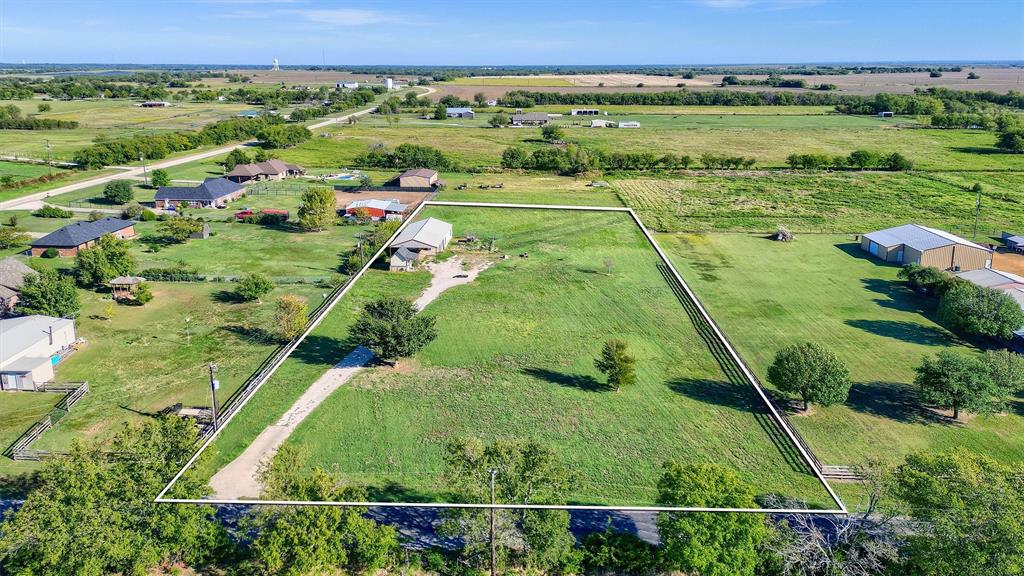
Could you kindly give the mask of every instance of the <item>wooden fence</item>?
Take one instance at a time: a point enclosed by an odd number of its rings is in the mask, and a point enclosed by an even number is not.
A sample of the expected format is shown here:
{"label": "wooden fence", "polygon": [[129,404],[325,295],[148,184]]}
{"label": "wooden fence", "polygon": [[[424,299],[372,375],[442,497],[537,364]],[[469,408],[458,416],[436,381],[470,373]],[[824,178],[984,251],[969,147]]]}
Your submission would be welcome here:
{"label": "wooden fence", "polygon": [[24,433],[5,451],[4,455],[14,460],[23,461],[38,461],[62,453],[33,449],[32,446],[44,433],[52,428],[71,411],[72,407],[89,392],[88,381],[78,383],[52,384],[41,387],[39,392],[56,392],[65,394],[52,409]]}

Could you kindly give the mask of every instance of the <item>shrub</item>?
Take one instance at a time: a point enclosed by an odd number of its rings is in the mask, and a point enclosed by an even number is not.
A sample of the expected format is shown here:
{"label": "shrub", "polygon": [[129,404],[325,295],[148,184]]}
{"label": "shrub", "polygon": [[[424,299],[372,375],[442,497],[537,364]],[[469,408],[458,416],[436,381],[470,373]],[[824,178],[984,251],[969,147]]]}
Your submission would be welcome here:
{"label": "shrub", "polygon": [[45,258],[51,258],[49,259],[55,258],[59,256],[59,252],[56,248],[50,247],[45,250],[42,255]]}
{"label": "shrub", "polygon": [[144,222],[148,222],[153,221],[157,219],[157,214],[153,211],[148,209],[144,209],[140,214],[139,219]]}
{"label": "shrub", "polygon": [[123,208],[121,216],[123,219],[127,219],[129,220],[138,218],[144,213],[145,209],[141,205],[137,203],[132,203],[134,204],[129,204]]}
{"label": "shrub", "polygon": [[253,301],[260,302],[260,298],[273,290],[274,286],[272,282],[266,275],[259,273],[251,273],[242,277],[237,286],[235,292],[238,297],[244,301]]}
{"label": "shrub", "polygon": [[33,212],[33,215],[42,218],[72,218],[74,214],[69,210],[62,209],[52,205],[46,204]]}
{"label": "shrub", "polygon": [[142,305],[144,305],[151,301],[154,297],[150,286],[147,282],[142,282],[137,287],[134,295],[135,297],[135,301]]}

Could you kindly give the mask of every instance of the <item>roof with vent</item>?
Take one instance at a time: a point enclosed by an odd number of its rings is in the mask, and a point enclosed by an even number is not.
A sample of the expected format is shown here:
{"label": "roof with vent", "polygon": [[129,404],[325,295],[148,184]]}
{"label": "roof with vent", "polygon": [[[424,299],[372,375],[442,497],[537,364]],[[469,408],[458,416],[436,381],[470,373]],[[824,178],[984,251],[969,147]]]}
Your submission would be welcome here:
{"label": "roof with vent", "polygon": [[112,217],[108,217],[94,221],[83,221],[74,223],[64,227],[32,242],[31,247],[58,248],[65,248],[76,247],[98,239],[107,234],[111,234],[133,226],[133,222]]}

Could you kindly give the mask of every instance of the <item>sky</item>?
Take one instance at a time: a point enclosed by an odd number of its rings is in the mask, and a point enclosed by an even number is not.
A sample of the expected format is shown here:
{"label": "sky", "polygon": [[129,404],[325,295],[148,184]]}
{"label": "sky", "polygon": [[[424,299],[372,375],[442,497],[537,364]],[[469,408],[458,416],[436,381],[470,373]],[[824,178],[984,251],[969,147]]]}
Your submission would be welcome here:
{"label": "sky", "polygon": [[690,1],[596,0],[369,1],[259,0],[0,0],[0,63],[264,64],[277,57],[282,65],[406,64],[411,65],[705,64],[835,62],[1024,60],[1024,0],[935,1],[873,0],[694,0]]}

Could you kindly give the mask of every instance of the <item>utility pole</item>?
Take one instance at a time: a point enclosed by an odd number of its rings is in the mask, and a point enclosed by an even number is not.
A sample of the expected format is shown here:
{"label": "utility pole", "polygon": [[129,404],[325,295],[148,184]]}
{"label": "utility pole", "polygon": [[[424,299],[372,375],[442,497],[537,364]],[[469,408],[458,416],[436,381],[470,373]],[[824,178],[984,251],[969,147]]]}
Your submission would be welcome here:
{"label": "utility pole", "polygon": [[216,392],[219,388],[219,382],[215,376],[217,368],[217,364],[211,362],[208,366],[209,368],[209,374],[212,403],[211,409],[212,413],[213,430],[216,431],[218,426],[217,403],[216,396]]}
{"label": "utility pole", "polygon": [[140,153],[140,161],[141,161],[144,174],[144,184],[149,187],[148,176],[145,161],[144,155]]}
{"label": "utility pole", "polygon": [[981,192],[979,189],[977,193],[976,208],[976,216],[974,226],[973,239],[977,239],[977,235],[980,217],[981,201]]}
{"label": "utility pole", "polygon": [[492,468],[489,470],[490,476],[490,502],[492,507],[490,509],[490,572],[491,576],[496,576],[496,549],[495,534],[496,530],[495,519],[495,508],[493,507],[495,503],[495,478],[498,470]]}

